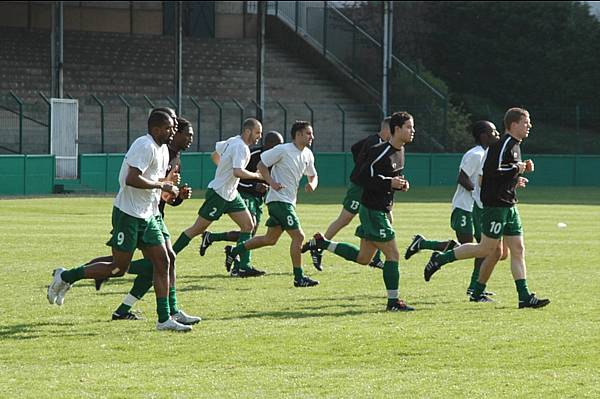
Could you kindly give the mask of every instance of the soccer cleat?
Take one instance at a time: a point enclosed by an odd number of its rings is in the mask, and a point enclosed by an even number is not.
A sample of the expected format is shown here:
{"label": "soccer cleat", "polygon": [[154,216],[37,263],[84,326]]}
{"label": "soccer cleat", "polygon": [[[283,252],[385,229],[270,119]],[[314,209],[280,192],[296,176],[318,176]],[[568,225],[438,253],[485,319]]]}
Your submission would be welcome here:
{"label": "soccer cleat", "polygon": [[95,279],[95,287],[96,291],[100,291],[101,287],[110,279],[108,278],[101,278],[99,279]]}
{"label": "soccer cleat", "polygon": [[70,288],[70,284],[63,281],[61,277],[62,272],[67,269],[62,268],[58,268],[53,271],[53,279],[51,283],[48,287],[47,298],[50,304],[56,304],[60,306],[64,303],[64,297],[66,293]]}
{"label": "soccer cleat", "polygon": [[313,265],[317,270],[321,271],[323,270],[322,263],[322,259],[323,253],[322,255],[322,250],[315,249],[311,249],[310,252],[311,257],[313,264]]}
{"label": "soccer cleat", "polygon": [[[481,294],[487,296],[493,296],[497,294],[494,292],[489,291],[485,291]],[[468,296],[471,296],[473,294],[474,290],[470,288],[468,288],[466,292],[467,297]]]}
{"label": "soccer cleat", "polygon": [[406,260],[410,259],[413,255],[419,252],[420,250],[419,246],[421,241],[425,238],[421,235],[418,234],[414,236],[413,240],[409,246],[407,248],[404,256]]}
{"label": "soccer cleat", "polygon": [[192,330],[192,326],[182,324],[176,321],[172,318],[169,318],[169,319],[162,323],[158,322],[156,326],[157,330],[162,331],[168,331],[168,330],[172,331],[185,332],[190,331]]}
{"label": "soccer cleat", "polygon": [[551,300],[547,299],[541,299],[536,296],[535,293],[531,293],[527,300],[523,301],[519,301],[518,309],[525,308],[540,308],[545,306],[549,304]]}
{"label": "soccer cleat", "polygon": [[396,312],[401,311],[413,311],[416,309],[415,308],[408,305],[401,299],[397,299],[396,301],[390,304],[390,303],[387,304],[386,309],[388,311]]}
{"label": "soccer cleat", "polygon": [[212,244],[212,242],[210,238],[211,234],[211,232],[209,231],[205,231],[202,235],[202,239],[200,245],[199,252],[200,256],[204,256],[208,247]]}
{"label": "soccer cleat", "polygon": [[477,297],[476,297],[471,294],[469,296],[469,300],[470,302],[489,303],[495,303],[496,301],[488,297],[487,295],[483,294]]}
{"label": "soccer cleat", "polygon": [[199,317],[187,315],[186,313],[181,310],[179,310],[179,311],[171,316],[175,321],[181,324],[186,325],[193,325],[199,323],[202,319]]}
{"label": "soccer cleat", "polygon": [[309,250],[322,250],[324,247],[324,242],[325,238],[319,233],[316,233],[311,239],[302,246],[301,250],[302,254]]}
{"label": "soccer cleat", "polygon": [[448,240],[442,252],[445,252],[453,249],[460,245],[458,242],[452,239]]}
{"label": "soccer cleat", "polygon": [[137,315],[129,311],[125,313],[120,314],[122,313],[113,312],[112,316],[112,320],[141,320],[142,318]]}
{"label": "soccer cleat", "polygon": [[431,278],[434,273],[438,271],[441,267],[442,266],[437,259],[441,253],[437,252],[433,252],[430,258],[430,259],[424,269],[424,278],[426,282],[430,281]]}
{"label": "soccer cleat", "polygon": [[315,286],[319,284],[319,281],[311,279],[311,278],[307,276],[303,276],[300,280],[295,280],[294,282],[294,286],[297,287],[308,287]]}
{"label": "soccer cleat", "polygon": [[257,277],[262,276],[266,274],[266,272],[255,268],[253,267],[248,268],[250,269],[233,269],[230,274],[230,276],[235,277],[243,278],[252,277]]}
{"label": "soccer cleat", "polygon": [[380,259],[374,259],[367,265],[370,267],[384,270],[384,262]]}
{"label": "soccer cleat", "polygon": [[233,256],[231,253],[233,249],[233,247],[228,245],[229,246],[225,246],[224,250],[225,254],[225,267],[228,273],[229,272],[230,272],[233,264],[237,257],[238,256]]}

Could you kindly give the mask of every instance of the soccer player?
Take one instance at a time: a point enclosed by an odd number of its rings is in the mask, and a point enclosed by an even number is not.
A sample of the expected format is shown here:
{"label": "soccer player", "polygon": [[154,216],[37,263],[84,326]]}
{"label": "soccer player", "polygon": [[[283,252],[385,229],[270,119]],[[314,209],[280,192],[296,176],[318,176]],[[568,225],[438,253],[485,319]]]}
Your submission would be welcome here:
{"label": "soccer player", "polygon": [[[450,224],[455,233],[459,243],[472,243],[474,237],[477,242],[481,242],[481,214],[483,206],[480,199],[480,180],[488,146],[499,140],[499,134],[495,126],[492,122],[482,120],[473,124],[471,132],[476,145],[464,154],[461,160],[457,179],[458,185],[452,200],[452,212],[450,220]],[[453,240],[443,242],[427,240],[424,236],[417,234],[406,250],[405,256],[407,260],[422,249],[436,250],[443,252],[452,249],[459,244]],[[483,259],[476,257],[470,284],[467,290],[467,295],[472,294],[479,276],[480,265]],[[486,292],[485,295],[493,295],[493,292]]]}
{"label": "soccer player", "polygon": [[483,294],[490,276],[500,256],[502,245],[502,237],[510,251],[511,269],[518,295],[518,308],[537,308],[545,306],[550,303],[550,299],[541,299],[529,291],[527,283],[523,233],[520,217],[516,206],[517,200],[515,191],[517,186],[524,186],[528,182],[521,174],[535,171],[533,160],[522,161],[521,156],[520,143],[527,137],[532,126],[529,112],[521,108],[509,108],[504,117],[504,125],[506,132],[498,142],[490,145],[483,169],[483,176],[481,190],[481,199],[483,204],[482,221],[482,237],[479,244],[467,243],[444,253],[434,252],[424,269],[424,278],[428,282],[432,275],[444,265],[456,260],[472,258],[485,258],[481,266],[479,278],[469,300],[476,302],[488,302],[492,301]]}
{"label": "soccer player", "polygon": [[371,261],[377,249],[381,250],[385,256],[383,275],[384,282],[387,292],[387,311],[413,311],[413,307],[407,305],[399,296],[399,253],[395,238],[395,233],[388,215],[391,211],[393,204],[395,191],[406,192],[409,188],[409,182],[403,177],[405,144],[412,142],[415,133],[413,116],[405,112],[396,112],[391,116],[390,123],[391,136],[389,141],[378,144],[368,149],[364,161],[360,166],[356,180],[363,188],[359,211],[361,225],[356,228],[356,236],[360,237],[360,248],[348,243],[330,241],[318,233],[307,243],[303,246],[302,250],[318,249],[331,251],[347,260],[366,265]]}
{"label": "soccer player", "polygon": [[[112,313],[112,320],[139,320],[139,316],[130,311],[133,305],[145,295],[152,286],[152,263],[146,259],[140,259],[132,262],[128,272],[132,274],[137,274],[130,292],[126,295],[119,307]],[[172,141],[168,144],[169,158],[169,164],[167,172],[167,179],[181,170],[180,154],[189,148],[193,141],[194,132],[190,122],[183,118],[177,118],[177,130]],[[174,266],[170,271],[170,277],[169,300],[171,316],[180,323],[190,325],[196,324],[201,321],[200,317],[187,315],[184,311],[178,308],[175,285],[176,281],[176,274]],[[178,196],[169,198],[165,195],[161,196],[159,207],[160,213],[164,220],[164,208],[167,203],[172,206],[178,206],[186,199],[191,198],[191,189],[185,184],[180,190]],[[105,280],[96,280],[96,288],[98,291]]]}
{"label": "soccer player", "polygon": [[269,213],[269,217],[266,223],[268,230],[264,236],[256,236],[244,243],[239,243],[236,247],[226,246],[226,267],[230,268],[236,257],[240,256],[240,268],[244,267],[247,258],[243,256],[250,250],[267,246],[272,246],[277,243],[284,230],[291,236],[290,252],[293,269],[295,287],[308,287],[318,285],[318,281],[303,274],[301,248],[305,237],[295,210],[299,182],[303,175],[307,176],[308,182],[305,186],[305,192],[312,192],[317,188],[318,178],[314,163],[314,157],[312,152],[308,147],[312,144],[314,137],[313,129],[309,122],[303,121],[295,121],[290,131],[293,142],[279,145],[261,154],[261,160],[256,167],[270,187],[266,197],[266,202]]}
{"label": "soccer player", "polygon": [[[363,161],[367,150],[373,146],[389,140],[390,136],[390,117],[386,117],[381,123],[379,132],[364,138],[352,145],[351,150],[355,166],[354,166],[346,195],[343,201],[343,207],[338,217],[328,227],[324,235],[326,239],[331,240],[339,231],[350,223],[359,212],[361,195],[363,191],[361,186],[352,181],[352,177],[362,161]],[[322,250],[315,249],[310,251],[311,256],[314,266],[317,270],[322,271]],[[381,260],[381,253],[378,249],[373,259],[369,264],[370,266],[383,269],[383,263]]]}
{"label": "soccer player", "polygon": [[[248,209],[252,217],[255,226],[251,236],[255,235],[260,222],[263,211],[262,208],[268,187],[265,181],[261,179],[241,179],[238,185],[238,190]],[[283,138],[279,132],[275,131],[269,131],[264,138],[264,145],[255,147],[251,149],[251,157],[246,170],[253,172],[257,172],[257,167],[261,154],[275,146],[283,143]],[[238,231],[231,231],[223,233],[217,233],[206,231],[202,234],[202,241],[200,247],[200,255],[203,256],[209,246],[218,241],[230,241],[237,242],[241,233]],[[233,277],[250,277],[245,270],[239,270],[239,262],[235,262],[230,274]],[[249,252],[248,261],[250,265],[251,257]]]}
{"label": "soccer player", "polygon": [[[242,132],[238,135],[217,143],[211,157],[217,166],[214,179],[209,183],[204,202],[199,211],[198,216],[194,224],[182,232],[173,246],[174,251],[178,253],[186,247],[193,238],[205,232],[208,227],[212,222],[218,220],[225,212],[241,228],[238,243],[243,243],[249,239],[254,229],[254,224],[251,216],[237,189],[238,184],[240,179],[261,179],[260,173],[245,170],[251,158],[249,147],[258,143],[262,136],[262,125],[257,119],[247,118],[242,125]],[[254,268],[246,262],[240,267],[247,276],[254,275],[259,276],[265,273]]]}
{"label": "soccer player", "polygon": [[125,156],[119,175],[120,189],[114,201],[112,220],[112,236],[108,243],[112,248],[112,262],[97,262],[90,265],[67,270],[60,268],[54,270],[53,279],[48,288],[47,295],[48,301],[52,304],[62,305],[66,293],[75,282],[84,279],[98,279],[121,276],[127,272],[136,247],[140,247],[145,257],[150,260],[153,266],[153,282],[156,296],[158,320],[157,330],[191,331],[192,327],[178,322],[171,317],[169,301],[169,270],[175,261],[175,255],[170,245],[168,231],[158,210],[161,190],[178,196],[178,189],[175,183],[164,179],[168,165],[168,150],[166,145],[173,139],[174,120],[165,112],[155,112],[148,117],[148,134],[136,139]]}

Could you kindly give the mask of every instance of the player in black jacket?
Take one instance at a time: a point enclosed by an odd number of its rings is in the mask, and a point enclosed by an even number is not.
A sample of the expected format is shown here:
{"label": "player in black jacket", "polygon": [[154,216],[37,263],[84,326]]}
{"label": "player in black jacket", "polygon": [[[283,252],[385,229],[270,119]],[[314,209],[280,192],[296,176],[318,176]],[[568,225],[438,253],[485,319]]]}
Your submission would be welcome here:
{"label": "player in black jacket", "polygon": [[524,187],[528,180],[521,175],[526,172],[533,172],[535,166],[531,160],[521,161],[520,142],[527,137],[532,126],[529,112],[520,108],[511,108],[505,113],[504,122],[506,132],[499,141],[489,147],[487,156],[484,164],[481,191],[481,199],[484,207],[482,214],[482,238],[480,244],[465,244],[444,253],[434,252],[424,270],[424,276],[426,281],[445,264],[458,259],[485,258],[481,266],[479,279],[469,300],[476,302],[494,302],[483,294],[488,280],[502,252],[501,241],[503,237],[511,255],[511,269],[518,294],[518,308],[536,308],[545,306],[551,302],[547,299],[541,299],[529,291],[527,284],[523,234],[519,213],[516,206],[517,200],[515,188]]}
{"label": "player in black jacket", "polygon": [[[251,236],[255,236],[263,212],[262,208],[268,187],[264,180],[252,179],[241,179],[238,184],[237,188],[251,215],[255,226]],[[264,145],[258,146],[251,148],[251,158],[245,170],[253,172],[257,172],[257,166],[260,161],[260,156],[263,152],[283,143],[283,137],[278,131],[269,131],[264,138]],[[205,231],[202,236],[199,252],[203,257],[207,249],[213,243],[219,241],[224,241],[237,242],[239,239],[240,231],[231,231],[223,233],[217,233]],[[265,273],[255,268],[251,268],[246,270],[240,269],[237,261],[231,271],[231,277],[250,277],[264,275]],[[251,252],[249,251],[244,254],[248,258],[246,264],[250,264]]]}
{"label": "player in black jacket", "polygon": [[391,116],[390,123],[391,136],[388,142],[383,142],[368,149],[364,159],[351,178],[363,188],[359,212],[361,225],[357,229],[355,235],[361,238],[360,249],[350,243],[339,243],[328,240],[319,233],[315,234],[311,240],[304,245],[303,249],[326,249],[346,259],[362,264],[368,264],[378,248],[385,254],[383,276],[388,298],[386,309],[390,311],[406,311],[415,310],[399,298],[399,253],[390,219],[388,215],[392,208],[395,191],[408,191],[409,183],[403,176],[404,164],[404,145],[413,141],[414,133],[414,118],[406,112],[396,112]]}
{"label": "player in black jacket", "polygon": [[[353,182],[351,177],[345,197],[342,203],[343,207],[339,215],[329,226],[324,234],[325,239],[330,240],[342,229],[350,223],[359,212],[360,202],[363,190],[361,186]],[[368,136],[360,140],[351,146],[351,150],[354,162],[354,167],[350,176],[354,175],[355,171],[359,169],[359,166],[365,158],[367,150],[375,145],[388,141],[390,137],[390,117],[386,117],[381,123],[379,132]],[[310,252],[314,267],[321,271],[322,269],[322,250],[311,250]],[[383,269],[383,262],[380,258],[382,253],[378,250],[373,259],[369,264],[370,266]]]}

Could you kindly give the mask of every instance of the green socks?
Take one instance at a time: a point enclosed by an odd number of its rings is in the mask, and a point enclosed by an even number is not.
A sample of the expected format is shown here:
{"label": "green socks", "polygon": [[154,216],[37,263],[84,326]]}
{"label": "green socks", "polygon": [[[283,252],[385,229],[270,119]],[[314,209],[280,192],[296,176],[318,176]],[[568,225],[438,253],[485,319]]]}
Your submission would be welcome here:
{"label": "green socks", "polygon": [[75,282],[85,278],[84,275],[84,270],[85,266],[81,266],[76,268],[68,270],[65,270],[61,275],[62,280],[70,284],[76,283]]}
{"label": "green socks", "polygon": [[293,269],[295,282],[300,280],[304,277],[303,272],[303,268],[301,267],[294,267]]}
{"label": "green socks", "polygon": [[442,253],[437,257],[437,259],[440,263],[440,265],[444,265],[445,264],[450,263],[456,260],[456,258],[454,250],[450,250]]}
{"label": "green socks", "polygon": [[424,239],[420,241],[419,245],[419,249],[438,250],[443,249],[447,243],[447,241],[440,241],[428,240]]}
{"label": "green socks", "polygon": [[531,294],[528,288],[527,280],[525,279],[518,279],[520,280],[515,280],[515,282],[516,288],[518,293],[519,301],[525,301],[529,298]]}
{"label": "green socks", "polygon": [[210,241],[212,242],[225,241],[229,241],[228,237],[229,233],[228,232],[222,233],[212,233],[211,231],[210,236]]}
{"label": "green socks", "polygon": [[337,255],[347,260],[354,261],[355,263],[359,253],[359,248],[353,244],[343,243],[336,243],[335,248],[333,252]]}
{"label": "green socks", "polygon": [[169,296],[168,298],[170,311],[170,315],[173,315],[179,312],[179,310],[177,306],[176,289],[175,287],[170,287],[169,290]]}
{"label": "green socks", "polygon": [[471,290],[475,290],[476,284],[478,282],[480,270],[481,264],[474,266],[473,272],[472,272],[470,284],[468,289]]}
{"label": "green socks", "polygon": [[128,272],[130,274],[134,274],[140,276],[149,277],[152,282],[153,274],[153,264],[147,259],[143,258],[135,261],[131,262]]}
{"label": "green socks", "polygon": [[387,292],[388,297],[388,301],[397,299],[399,296],[399,265],[398,261],[387,261],[384,263],[383,276],[384,282]]}
{"label": "green socks", "polygon": [[162,323],[168,320],[170,316],[169,305],[169,299],[168,297],[164,297],[162,298],[156,298],[157,307],[158,321],[160,323]]}
{"label": "green socks", "polygon": [[239,269],[243,270],[247,270],[250,268],[251,252],[243,246],[245,242],[251,238],[252,233],[248,232],[240,232],[240,234],[237,247],[236,248],[241,246],[244,250],[239,252],[240,256]]}
{"label": "green socks", "polygon": [[173,245],[173,249],[176,254],[177,254],[182,250],[190,243],[191,239],[184,233],[186,232],[182,232],[177,240]]}
{"label": "green socks", "polygon": [[477,281],[475,284],[474,289],[472,296],[475,298],[479,298],[483,294],[484,290],[485,292],[486,284],[483,284]]}

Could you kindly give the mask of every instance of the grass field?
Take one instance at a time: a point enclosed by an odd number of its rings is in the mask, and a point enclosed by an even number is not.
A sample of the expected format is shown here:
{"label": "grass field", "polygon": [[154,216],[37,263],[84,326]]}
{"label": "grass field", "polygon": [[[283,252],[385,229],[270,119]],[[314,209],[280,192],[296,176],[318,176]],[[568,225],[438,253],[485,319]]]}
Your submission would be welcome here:
{"label": "grass field", "polygon": [[[464,260],[447,266],[428,283],[423,282],[423,269],[429,254],[416,254],[409,262],[401,261],[401,296],[418,310],[409,314],[385,313],[385,293],[381,271],[352,264],[328,253],[324,258],[325,270],[317,273],[305,256],[306,274],[321,281],[320,287],[294,289],[288,252],[289,238],[285,237],[276,247],[255,251],[254,264],[269,271],[267,276],[254,279],[233,279],[224,274],[222,245],[214,244],[203,259],[197,255],[198,238],[178,258],[178,297],[183,309],[204,318],[189,334],[157,332],[153,291],[134,307],[146,317],[144,321],[110,321],[110,316],[130,287],[133,276],[112,280],[98,293],[90,281],[81,281],[70,291],[62,308],[48,305],[45,295],[52,269],[62,264],[70,268],[109,251],[104,245],[110,229],[111,197],[60,197],[1,200],[3,234],[0,286],[4,295],[0,325],[0,398],[256,398],[260,397],[355,398],[425,397],[600,398],[600,189],[570,188],[547,189],[530,187],[521,193],[520,213],[524,224],[530,288],[553,301],[547,308],[517,310],[517,297],[508,262],[499,263],[488,287],[497,293],[498,304],[470,304],[465,294],[472,263]],[[394,212],[398,245],[402,253],[415,232],[444,239],[453,236],[448,226],[452,188],[414,189],[398,197]],[[338,213],[342,189],[323,189],[310,196],[302,195],[297,209],[307,236],[325,228]],[[167,210],[167,225],[175,237],[195,219],[200,199]],[[358,243],[353,235],[357,220],[335,238]],[[232,229],[233,225],[226,217],[212,226],[213,231]],[[568,224],[564,229],[557,228],[558,221]]]}

